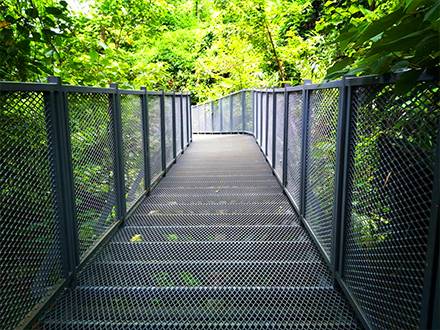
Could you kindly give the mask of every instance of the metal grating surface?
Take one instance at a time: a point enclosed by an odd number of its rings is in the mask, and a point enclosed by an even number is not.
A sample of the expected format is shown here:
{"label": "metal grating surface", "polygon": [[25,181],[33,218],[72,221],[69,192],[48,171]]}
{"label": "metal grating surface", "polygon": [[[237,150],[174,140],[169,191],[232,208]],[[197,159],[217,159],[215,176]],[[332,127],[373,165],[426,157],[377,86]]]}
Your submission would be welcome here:
{"label": "metal grating surface", "polygon": [[373,327],[387,329],[411,329],[419,327],[425,266],[427,258],[428,228],[430,216],[434,155],[440,115],[440,101],[437,87],[424,82],[408,95],[396,97],[390,85],[353,88],[352,105],[354,113],[351,163],[349,207],[352,213],[346,218],[347,236],[345,253],[343,278],[353,293]]}
{"label": "metal grating surface", "polygon": [[60,243],[58,224],[59,220],[55,205],[55,200],[49,154],[52,147],[48,141],[46,128],[51,130],[52,122],[46,122],[44,94],[40,92],[0,92],[0,227],[0,272],[1,276],[0,293],[0,327],[7,329],[15,328],[26,315],[50,290],[62,276],[62,266],[60,252]]}
{"label": "metal grating surface", "polygon": [[91,245],[96,242],[115,220],[116,199],[115,197],[113,167],[114,143],[112,117],[112,109],[108,95],[88,93],[67,93],[69,123],[71,134],[72,157],[75,192],[75,200],[77,216],[78,235],[80,246],[80,253],[84,254]]}
{"label": "metal grating surface", "polygon": [[[342,295],[334,289],[332,280],[319,253],[301,225],[273,176],[271,188],[254,186],[251,177],[244,182],[234,180],[235,188],[213,189],[206,187],[206,175],[197,173],[202,168],[211,170],[213,175],[223,176],[225,168],[234,168],[234,174],[246,176],[249,163],[264,164],[264,159],[251,136],[208,135],[196,137],[191,147],[176,164],[175,172],[192,172],[184,182],[179,182],[178,178],[187,178],[171,171],[167,174],[169,184],[163,181],[128,219],[125,225],[97,254],[80,273],[76,288],[66,291],[46,314],[41,326],[48,329],[148,328],[225,329],[285,328],[318,329],[356,329],[358,325]],[[234,213],[213,213],[218,209],[234,210]],[[154,212],[160,205],[161,213]],[[281,214],[277,211],[280,207],[284,210]],[[257,213],[246,213],[253,209]]]}
{"label": "metal grating surface", "polygon": [[156,95],[149,95],[148,98],[149,127],[149,143],[150,159],[151,183],[159,176],[162,171],[161,148],[161,135],[160,112],[160,97]]}
{"label": "metal grating surface", "polygon": [[301,149],[302,133],[303,97],[301,92],[289,92],[288,97],[289,106],[288,113],[288,125],[287,148],[287,188],[298,208],[300,207],[301,191],[300,192],[301,170]]}
{"label": "metal grating surface", "polygon": [[143,130],[142,116],[141,99],[139,95],[121,94],[121,119],[124,167],[125,175],[125,189],[127,208],[128,210],[133,205],[144,192],[144,169]]}
{"label": "metal grating surface", "polygon": [[339,90],[337,89],[323,89],[319,90],[311,91],[310,100],[310,108],[307,140],[306,169],[305,218],[329,258],[331,253],[333,220],[334,187],[334,183],[336,160],[336,138]]}

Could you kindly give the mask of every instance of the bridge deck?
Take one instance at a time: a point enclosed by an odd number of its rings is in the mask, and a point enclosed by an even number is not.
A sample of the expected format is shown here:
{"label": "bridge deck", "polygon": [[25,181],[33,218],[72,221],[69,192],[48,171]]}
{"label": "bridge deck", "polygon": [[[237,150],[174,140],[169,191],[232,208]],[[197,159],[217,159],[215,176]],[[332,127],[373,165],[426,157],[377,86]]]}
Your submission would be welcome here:
{"label": "bridge deck", "polygon": [[195,136],[193,143],[149,196],[139,206],[125,224],[81,271],[75,287],[66,291],[42,319],[43,328],[66,329],[90,329],[176,328],[199,329],[290,328],[353,329],[359,326],[342,295],[335,289],[328,271],[317,250],[299,221],[252,137],[240,135]]}

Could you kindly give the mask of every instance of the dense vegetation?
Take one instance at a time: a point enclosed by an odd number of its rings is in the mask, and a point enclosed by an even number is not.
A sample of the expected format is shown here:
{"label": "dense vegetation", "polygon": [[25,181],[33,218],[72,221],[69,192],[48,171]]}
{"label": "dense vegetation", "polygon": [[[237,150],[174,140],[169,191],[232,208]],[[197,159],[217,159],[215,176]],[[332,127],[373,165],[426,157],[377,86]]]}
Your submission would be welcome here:
{"label": "dense vegetation", "polygon": [[296,84],[303,79],[318,81],[328,78],[335,78],[345,73],[362,74],[393,72],[408,69],[438,68],[439,56],[440,4],[434,0],[235,0],[160,0],[156,1],[138,0],[82,0],[79,7],[77,0],[5,0],[1,6],[0,17],[0,80],[44,80],[47,75],[59,75],[66,83],[104,86],[111,82],[120,82],[123,86],[137,88],[143,85],[150,89],[189,89],[200,99],[212,98],[241,88],[271,85]]}

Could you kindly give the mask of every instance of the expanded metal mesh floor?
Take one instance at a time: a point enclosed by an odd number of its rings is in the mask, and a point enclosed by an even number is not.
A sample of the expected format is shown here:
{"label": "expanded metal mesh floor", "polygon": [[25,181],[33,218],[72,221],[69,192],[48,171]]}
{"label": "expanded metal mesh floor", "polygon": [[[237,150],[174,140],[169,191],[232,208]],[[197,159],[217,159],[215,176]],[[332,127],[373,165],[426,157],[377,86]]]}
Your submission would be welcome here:
{"label": "expanded metal mesh floor", "polygon": [[175,328],[200,329],[355,329],[359,326],[345,299],[334,287],[329,273],[319,253],[298,220],[252,137],[236,135],[195,136],[194,142],[153,192],[139,206],[125,224],[81,271],[74,288],[66,290],[41,320],[41,327],[47,329],[166,329]]}

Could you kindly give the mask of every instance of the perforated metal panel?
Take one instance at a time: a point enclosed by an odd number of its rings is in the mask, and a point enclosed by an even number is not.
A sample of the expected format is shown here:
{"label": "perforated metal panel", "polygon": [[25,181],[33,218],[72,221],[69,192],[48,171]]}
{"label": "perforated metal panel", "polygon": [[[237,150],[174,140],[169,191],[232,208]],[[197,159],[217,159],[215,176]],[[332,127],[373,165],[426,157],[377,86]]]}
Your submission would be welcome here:
{"label": "perforated metal panel", "polygon": [[232,130],[235,131],[241,131],[243,127],[242,114],[242,110],[241,93],[236,94],[232,95],[232,99],[233,109],[232,107],[233,115],[233,121]]}
{"label": "perforated metal panel", "polygon": [[1,275],[0,296],[0,323],[2,328],[9,329],[15,328],[31,309],[44,298],[62,276],[62,266],[60,253],[59,220],[56,209],[51,168],[50,151],[53,147],[48,140],[47,129],[51,130],[53,124],[46,119],[44,100],[45,94],[41,92],[0,92],[0,227],[0,271]]}
{"label": "perforated metal panel", "polygon": [[182,105],[181,96],[176,96],[175,100],[176,104],[175,106],[176,130],[176,155],[178,155],[182,150],[182,135],[181,137],[182,132],[181,128],[182,124],[182,118],[183,110],[181,107]]}
{"label": "perforated metal panel", "polygon": [[[270,169],[250,136],[207,135],[195,137],[192,147],[179,160],[167,176],[131,216],[122,230],[107,243],[92,262],[80,272],[77,287],[66,292],[46,315],[42,324],[44,328],[94,327],[99,328],[153,328],[222,329],[226,328],[249,329],[259,328],[344,329],[357,329],[358,325],[343,297],[333,287],[333,282],[318,251],[299,222],[274,177],[267,175]],[[248,168],[261,169],[260,176],[270,178],[273,189],[267,181],[263,191],[253,184],[259,179],[248,174]],[[241,177],[239,181],[233,178],[235,188],[228,188],[226,169],[234,169],[234,176]],[[210,178],[220,184],[216,189],[209,188],[205,182]],[[165,180],[173,184],[168,191]],[[212,174],[199,174],[201,169]],[[215,212],[222,209],[227,212]]]}
{"label": "perforated metal panel", "polygon": [[[189,142],[189,121],[188,123],[189,115],[189,104],[190,106],[189,100],[189,96],[185,95],[183,98],[183,121],[184,135],[183,133],[184,139],[184,148],[186,148],[186,147]],[[209,124],[206,121],[205,125]]]}
{"label": "perforated metal panel", "polygon": [[219,105],[219,101],[217,100],[218,101],[213,101],[213,131],[216,132],[220,132],[221,130],[221,115]]}
{"label": "perforated metal panel", "polygon": [[116,201],[115,197],[113,165],[114,161],[114,144],[112,110],[109,96],[105,94],[83,93],[67,93],[67,97],[72,154],[78,233],[81,255],[85,253],[92,244],[96,242],[115,220],[116,216]]}
{"label": "perforated metal panel", "polygon": [[422,83],[412,92],[403,96],[395,96],[392,85],[384,85],[353,88],[352,95],[353,119],[352,123],[353,137],[351,144],[348,214],[346,220],[347,228],[343,277],[373,327],[387,329],[411,329],[419,327],[421,307],[421,298],[427,254],[428,232],[431,202],[434,154],[438,131],[440,114],[438,87],[427,83]]}
{"label": "perforated metal panel", "polygon": [[160,97],[156,95],[149,95],[148,98],[149,125],[149,143],[150,153],[149,155],[150,159],[151,183],[159,176],[162,171],[161,148],[161,136],[160,113]]}
{"label": "perforated metal panel", "polygon": [[288,133],[287,140],[288,138],[287,153],[287,189],[299,209],[301,197],[300,195],[301,165],[301,154],[302,132],[303,125],[302,121],[303,109],[303,97],[301,92],[289,92],[288,96],[289,104],[288,119]]}
{"label": "perforated metal panel", "polygon": [[267,156],[270,164],[274,167],[274,164],[272,164],[273,141],[273,127],[274,123],[273,118],[274,109],[273,104],[273,99],[274,95],[272,92],[268,94],[268,105],[267,112],[268,110],[267,119],[268,119],[267,124]]}
{"label": "perforated metal panel", "polygon": [[281,179],[283,176],[283,157],[284,135],[284,93],[278,93],[277,91],[276,96],[276,136],[275,134],[276,142],[276,146],[275,159],[276,161],[274,165],[275,169]]}
{"label": "perforated metal panel", "polygon": [[329,258],[331,251],[333,218],[334,188],[335,167],[336,159],[336,144],[339,89],[321,89],[319,90],[310,91],[309,119],[307,141],[306,169],[305,216],[307,222],[323,247]]}
{"label": "perforated metal panel", "polygon": [[254,113],[253,109],[254,101],[254,93],[246,90],[245,95],[245,103],[246,101],[245,108],[245,123],[246,123],[245,127],[245,131],[252,133],[254,132]]}
{"label": "perforated metal panel", "polygon": [[128,210],[132,206],[143,193],[145,185],[144,184],[144,160],[143,139],[144,139],[142,118],[141,97],[138,95],[121,94],[121,113],[123,153],[125,177],[125,189],[127,208]]}
{"label": "perforated metal panel", "polygon": [[166,162],[167,166],[172,162],[174,158],[173,155],[173,125],[174,125],[172,117],[173,97],[171,96],[165,96],[165,109],[164,107],[165,115],[165,140],[166,158]]}

